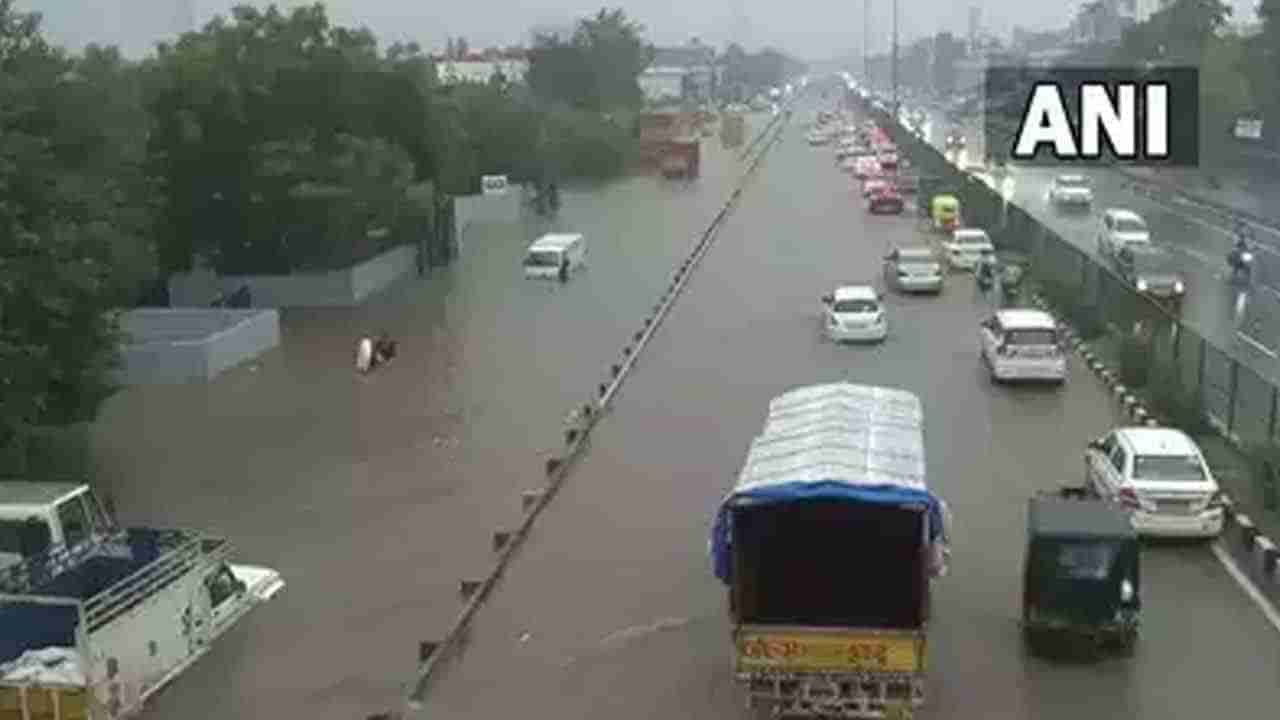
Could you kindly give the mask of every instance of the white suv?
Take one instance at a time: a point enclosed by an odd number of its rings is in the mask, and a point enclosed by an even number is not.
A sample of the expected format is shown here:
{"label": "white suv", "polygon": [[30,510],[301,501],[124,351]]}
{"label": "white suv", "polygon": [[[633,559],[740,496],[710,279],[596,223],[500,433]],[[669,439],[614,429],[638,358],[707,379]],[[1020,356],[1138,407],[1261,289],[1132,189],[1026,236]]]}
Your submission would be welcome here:
{"label": "white suv", "polygon": [[1093,194],[1087,177],[1080,175],[1058,175],[1054,180],[1049,190],[1049,199],[1054,205],[1073,207],[1088,207],[1093,202]]}
{"label": "white suv", "polygon": [[1169,428],[1126,427],[1115,429],[1103,438],[1090,442],[1085,455],[1087,484],[1093,493],[1105,500],[1119,503],[1131,511],[1134,525],[1141,535],[1156,536],[1214,538],[1222,532],[1224,520],[1224,510],[1219,487],[1195,442],[1183,432]]}
{"label": "white suv", "polygon": [[1106,257],[1113,257],[1123,246],[1131,244],[1149,244],[1151,240],[1148,226],[1141,216],[1131,210],[1111,208],[1103,212],[1100,221],[1101,225],[1097,238],[1098,253]]}
{"label": "white suv", "polygon": [[1056,322],[1047,312],[1028,309],[1004,309],[980,323],[980,340],[982,359],[987,366],[992,380],[996,382],[1019,380],[1049,381],[1060,384],[1065,382],[1067,377],[1067,362],[1058,337]]}

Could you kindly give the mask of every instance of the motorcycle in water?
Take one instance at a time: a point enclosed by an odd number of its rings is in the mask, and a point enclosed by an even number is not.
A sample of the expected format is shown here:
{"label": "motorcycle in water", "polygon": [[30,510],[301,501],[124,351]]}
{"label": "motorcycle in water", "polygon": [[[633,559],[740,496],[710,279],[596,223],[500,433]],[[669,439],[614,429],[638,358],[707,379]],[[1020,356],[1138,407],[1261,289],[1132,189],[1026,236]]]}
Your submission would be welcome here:
{"label": "motorcycle in water", "polygon": [[1230,279],[1233,284],[1241,284],[1248,285],[1252,278],[1252,273],[1255,257],[1251,247],[1252,230],[1242,222],[1236,224],[1236,234],[1237,238],[1227,257],[1227,261],[1231,271]]}

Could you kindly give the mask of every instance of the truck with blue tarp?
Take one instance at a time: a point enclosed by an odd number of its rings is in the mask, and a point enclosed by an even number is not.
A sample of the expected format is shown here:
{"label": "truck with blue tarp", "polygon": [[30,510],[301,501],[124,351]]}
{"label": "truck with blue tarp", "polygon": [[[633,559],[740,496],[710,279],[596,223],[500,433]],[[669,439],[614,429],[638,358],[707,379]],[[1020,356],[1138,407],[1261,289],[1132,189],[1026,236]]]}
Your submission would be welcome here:
{"label": "truck with blue tarp", "polygon": [[714,573],[728,588],[735,677],[745,690],[747,707],[785,716],[879,718],[896,713],[908,717],[924,703],[927,633],[932,581],[947,572],[949,520],[945,504],[926,484],[922,405],[916,395],[902,390],[848,383],[805,385],[773,399],[763,431],[754,439],[736,483],[715,511],[709,544]]}
{"label": "truck with blue tarp", "polygon": [[0,720],[113,720],[137,714],[146,700],[207,652],[213,642],[253,608],[272,597],[285,585],[276,570],[229,563],[234,550],[228,540],[191,530],[119,527],[87,484],[0,481]]}

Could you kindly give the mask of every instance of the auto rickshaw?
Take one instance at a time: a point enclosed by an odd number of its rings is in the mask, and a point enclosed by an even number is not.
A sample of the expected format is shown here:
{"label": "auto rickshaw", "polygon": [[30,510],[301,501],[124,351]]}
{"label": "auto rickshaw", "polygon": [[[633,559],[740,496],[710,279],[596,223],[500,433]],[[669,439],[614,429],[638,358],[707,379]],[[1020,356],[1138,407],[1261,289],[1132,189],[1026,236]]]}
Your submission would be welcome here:
{"label": "auto rickshaw", "polygon": [[930,213],[933,229],[937,231],[951,232],[959,226],[960,206],[958,199],[954,195],[946,194],[934,195],[930,202]]}
{"label": "auto rickshaw", "polygon": [[1140,551],[1138,534],[1124,508],[1092,498],[1085,487],[1073,487],[1032,497],[1028,507],[1028,545],[1024,562],[1022,625],[1025,639],[1032,652],[1045,651],[1053,639],[1077,648],[1082,641],[1090,651],[1116,650],[1125,657],[1131,655],[1136,645],[1140,622]]}

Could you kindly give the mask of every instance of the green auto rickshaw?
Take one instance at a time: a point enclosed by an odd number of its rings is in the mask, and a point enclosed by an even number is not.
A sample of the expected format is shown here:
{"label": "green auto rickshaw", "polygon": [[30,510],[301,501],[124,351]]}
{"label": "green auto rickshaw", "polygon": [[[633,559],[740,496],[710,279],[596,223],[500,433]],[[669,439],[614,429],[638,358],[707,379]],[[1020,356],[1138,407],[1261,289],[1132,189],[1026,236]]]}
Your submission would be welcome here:
{"label": "green auto rickshaw", "polygon": [[960,204],[956,196],[949,194],[940,194],[934,196],[931,201],[930,216],[934,231],[951,232],[958,228],[960,219]]}
{"label": "green auto rickshaw", "polygon": [[1022,627],[1027,644],[1033,652],[1047,650],[1054,640],[1077,648],[1082,641],[1090,651],[1113,649],[1128,657],[1136,646],[1141,608],[1139,537],[1125,509],[1091,497],[1085,488],[1065,488],[1056,493],[1041,494],[1028,502],[1028,539],[1023,578]]}

